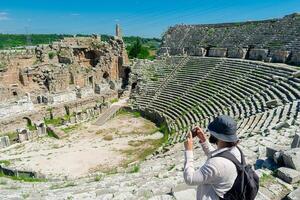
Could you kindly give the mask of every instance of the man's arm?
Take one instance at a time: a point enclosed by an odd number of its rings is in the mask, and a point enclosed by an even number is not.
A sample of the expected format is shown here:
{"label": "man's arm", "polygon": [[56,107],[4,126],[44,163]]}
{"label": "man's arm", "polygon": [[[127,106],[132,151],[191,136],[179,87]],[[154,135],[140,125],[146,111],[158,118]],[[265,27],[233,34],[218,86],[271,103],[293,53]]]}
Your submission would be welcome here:
{"label": "man's arm", "polygon": [[212,151],[215,151],[215,149],[206,139],[206,141],[201,143],[201,140],[200,143],[202,148],[204,152],[207,157],[210,157]]}
{"label": "man's arm", "polygon": [[184,179],[186,183],[186,184],[191,185],[209,184],[213,183],[215,179],[219,176],[219,172],[215,166],[212,162],[206,162],[200,169],[196,170],[194,169],[193,158],[193,151],[185,151],[185,156],[184,175]]}
{"label": "man's arm", "polygon": [[199,141],[205,154],[206,154],[206,156],[210,157],[210,153],[215,150],[212,146],[207,140],[204,132],[200,127],[196,127],[193,131],[197,134],[195,134],[199,139]]}

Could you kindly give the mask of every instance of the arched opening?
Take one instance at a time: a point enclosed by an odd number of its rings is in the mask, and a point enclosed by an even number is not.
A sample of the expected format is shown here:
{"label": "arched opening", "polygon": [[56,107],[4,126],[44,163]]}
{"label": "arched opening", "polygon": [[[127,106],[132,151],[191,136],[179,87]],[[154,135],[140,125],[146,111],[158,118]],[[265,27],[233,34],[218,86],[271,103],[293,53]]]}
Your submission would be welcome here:
{"label": "arched opening", "polygon": [[75,83],[74,79],[74,75],[71,73],[69,73],[69,84],[72,85]]}
{"label": "arched opening", "polygon": [[124,77],[122,79],[122,89],[125,89],[127,86],[129,82],[129,79],[131,71],[130,67],[125,67],[124,72]]}
{"label": "arched opening", "polygon": [[88,78],[88,82],[90,86],[93,86],[93,76],[91,76]]}
{"label": "arched opening", "polygon": [[104,72],[103,77],[105,79],[109,79],[109,73],[108,72]]}
{"label": "arched opening", "polygon": [[132,83],[131,88],[133,90],[136,88],[137,84],[137,82],[133,82],[135,83]]}

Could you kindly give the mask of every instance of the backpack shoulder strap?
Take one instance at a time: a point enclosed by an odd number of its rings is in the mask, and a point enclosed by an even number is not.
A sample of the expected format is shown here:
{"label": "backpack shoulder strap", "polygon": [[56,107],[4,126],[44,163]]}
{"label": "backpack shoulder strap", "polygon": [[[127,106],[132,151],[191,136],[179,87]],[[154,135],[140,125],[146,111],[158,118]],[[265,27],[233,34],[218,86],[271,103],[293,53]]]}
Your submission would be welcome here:
{"label": "backpack shoulder strap", "polygon": [[239,148],[238,148],[241,154],[241,160],[242,162],[239,161],[233,154],[229,152],[229,150],[224,151],[212,157],[222,157],[229,160],[234,163],[236,167],[238,170],[242,170],[245,164],[243,163],[245,163],[245,159],[243,154]]}

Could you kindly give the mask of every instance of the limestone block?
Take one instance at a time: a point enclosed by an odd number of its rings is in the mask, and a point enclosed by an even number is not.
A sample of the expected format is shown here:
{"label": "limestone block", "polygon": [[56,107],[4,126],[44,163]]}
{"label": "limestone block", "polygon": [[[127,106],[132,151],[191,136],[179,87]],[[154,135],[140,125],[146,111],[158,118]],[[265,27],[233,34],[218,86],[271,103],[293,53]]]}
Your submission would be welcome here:
{"label": "limestone block", "polygon": [[96,94],[100,94],[101,92],[101,88],[99,84],[95,84],[94,91]]}
{"label": "limestone block", "polygon": [[187,55],[192,56],[205,56],[207,51],[206,50],[206,49],[201,47],[195,46],[193,47],[191,47],[187,49]]}
{"label": "limestone block", "polygon": [[8,136],[2,136],[4,137],[0,137],[0,148],[4,148],[10,145],[10,141]]}
{"label": "limestone block", "polygon": [[299,148],[300,146],[300,132],[297,132],[294,137],[291,145],[291,148]]}
{"label": "limestone block", "polygon": [[300,78],[300,70],[298,71],[293,73],[292,76],[294,78]]}
{"label": "limestone block", "polygon": [[158,55],[163,56],[169,56],[169,47],[161,47],[159,50]]}
{"label": "limestone block", "polygon": [[290,184],[296,183],[296,182],[300,181],[300,172],[293,169],[288,168],[284,167],[280,167],[277,172],[277,176],[284,181]]}
{"label": "limestone block", "polygon": [[267,60],[269,50],[267,49],[251,49],[249,53],[249,59],[252,60],[257,60],[262,61]]}
{"label": "limestone block", "polygon": [[278,101],[275,99],[271,100],[270,100],[266,102],[266,106],[269,108],[272,108],[278,105]]}
{"label": "limestone block", "polygon": [[274,158],[274,154],[277,152],[282,152],[288,149],[288,147],[276,145],[274,145],[266,147],[266,157],[270,159],[273,159]]}
{"label": "limestone block", "polygon": [[187,200],[196,199],[196,190],[194,189],[188,189],[186,190],[175,192],[174,191],[174,195],[175,199],[180,200]]}
{"label": "limestone block", "polygon": [[23,142],[27,140],[27,135],[22,133],[19,133],[18,136],[18,141],[22,143]]}
{"label": "limestone block", "polygon": [[245,48],[228,48],[228,56],[226,57],[231,58],[237,58],[244,59],[247,53],[247,49]]}
{"label": "limestone block", "polygon": [[287,197],[288,200],[300,200],[300,187],[298,187],[298,188],[291,192]]}
{"label": "limestone block", "polygon": [[48,126],[47,129],[48,134],[50,132],[52,132],[54,136],[58,139],[60,139],[66,137],[67,135],[65,132],[59,129],[54,127],[55,126]]}
{"label": "limestone block", "polygon": [[292,52],[292,54],[291,58],[290,63],[296,65],[300,65],[300,52]]}
{"label": "limestone block", "polygon": [[75,116],[71,116],[70,119],[70,123],[74,124],[75,122],[76,124],[76,117]]}
{"label": "limestone block", "polygon": [[226,57],[227,53],[227,48],[210,48],[208,54],[208,56],[213,57]]}
{"label": "limestone block", "polygon": [[285,51],[277,50],[273,52],[271,52],[272,56],[272,62],[276,62],[285,63],[287,60],[290,54],[290,51]]}
{"label": "limestone block", "polygon": [[276,125],[274,128],[276,130],[278,130],[282,128],[289,128],[290,126],[290,125],[286,120],[285,122],[281,122],[277,124]]}
{"label": "limestone block", "polygon": [[300,170],[300,148],[294,148],[286,151],[284,151],[283,155],[284,165],[287,167],[298,170],[299,172]]}

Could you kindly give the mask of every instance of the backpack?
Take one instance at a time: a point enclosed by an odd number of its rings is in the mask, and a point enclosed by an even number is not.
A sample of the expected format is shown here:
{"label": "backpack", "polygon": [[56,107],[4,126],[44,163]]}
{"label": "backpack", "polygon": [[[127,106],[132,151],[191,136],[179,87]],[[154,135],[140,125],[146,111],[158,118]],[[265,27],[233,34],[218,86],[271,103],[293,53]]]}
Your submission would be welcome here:
{"label": "backpack", "polygon": [[258,192],[259,186],[259,178],[255,172],[252,168],[251,165],[246,165],[245,158],[240,148],[238,147],[237,147],[239,150],[241,154],[241,162],[238,161],[235,156],[231,154],[228,150],[220,153],[214,156],[215,157],[222,157],[227,159],[233,162],[235,165],[237,169],[237,177],[231,189],[225,194],[223,198],[220,198],[220,200],[254,200]]}

